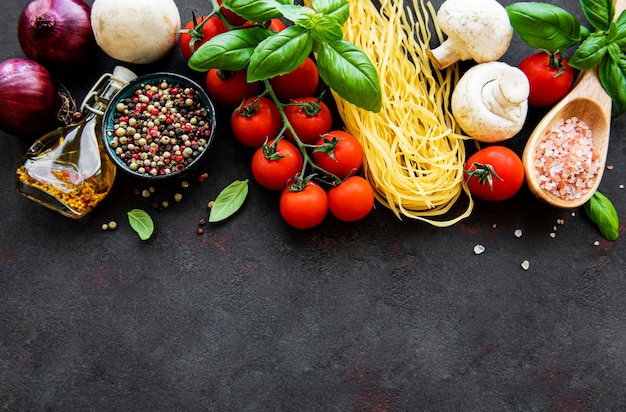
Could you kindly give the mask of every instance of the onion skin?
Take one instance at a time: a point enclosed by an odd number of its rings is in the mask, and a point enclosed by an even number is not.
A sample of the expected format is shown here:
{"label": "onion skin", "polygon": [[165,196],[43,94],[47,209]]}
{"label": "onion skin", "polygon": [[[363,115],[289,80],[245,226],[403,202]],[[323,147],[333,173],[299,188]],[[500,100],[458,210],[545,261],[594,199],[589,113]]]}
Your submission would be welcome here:
{"label": "onion skin", "polygon": [[36,61],[52,71],[59,71],[74,68],[80,64],[86,62],[90,54],[96,50],[96,44],[91,25],[90,15],[91,7],[81,0],[32,0],[21,13],[18,22],[18,39],[25,56]]}
{"label": "onion skin", "polygon": [[16,137],[36,137],[51,130],[57,123],[57,115],[59,111],[61,102],[59,91],[46,68],[40,64],[32,60],[21,58],[13,58],[0,63],[0,129]]}
{"label": "onion skin", "polygon": [[181,21],[179,11],[174,0],[95,0],[91,13],[91,23],[97,44],[108,56],[126,63],[137,64],[143,64],[152,63],[164,57],[176,45],[181,25]]}

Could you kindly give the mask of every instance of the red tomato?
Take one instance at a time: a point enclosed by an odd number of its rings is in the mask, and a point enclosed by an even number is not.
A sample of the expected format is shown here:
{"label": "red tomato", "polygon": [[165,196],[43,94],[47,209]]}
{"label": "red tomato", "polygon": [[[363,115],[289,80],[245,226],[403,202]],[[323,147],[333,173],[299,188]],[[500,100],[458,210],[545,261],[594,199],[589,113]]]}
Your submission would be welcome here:
{"label": "red tomato", "polygon": [[[332,116],[330,110],[326,104],[314,97],[305,97],[292,100],[284,109],[284,113],[299,139],[306,144],[315,144],[320,138],[324,134],[330,131],[332,124]],[[286,134],[289,138],[293,138],[291,131],[287,129]]]}
{"label": "red tomato", "polygon": [[510,198],[517,193],[523,184],[525,175],[523,164],[518,155],[512,150],[502,146],[490,146],[480,150],[471,156],[467,161],[465,165],[465,177],[471,192],[476,196],[484,200],[495,201],[504,200]]}
{"label": "red tomato", "polygon": [[292,185],[283,190],[280,199],[280,211],[281,215],[286,222],[293,227],[299,229],[308,229],[318,225],[325,219],[328,211],[328,198],[326,192],[319,186],[311,181],[307,181],[303,189],[299,190],[298,185]]}
{"label": "red tomato", "polygon": [[[186,60],[190,59],[194,51],[198,49],[201,45],[218,35],[228,31],[228,29],[224,22],[217,16],[212,16],[208,21],[203,24],[201,33],[194,34],[190,34],[189,30],[194,30],[195,26],[203,21],[207,16],[202,16],[204,17],[197,18],[195,22],[192,20],[185,25],[179,39],[180,48],[183,55]],[[195,38],[192,50],[191,42],[192,38]]]}
{"label": "red tomato", "polygon": [[314,96],[319,82],[319,73],[315,62],[308,56],[303,63],[296,69],[286,74],[270,79],[270,83],[278,98],[283,101],[288,101],[300,97]]}
{"label": "red tomato", "polygon": [[343,221],[352,222],[359,220],[367,216],[374,206],[374,200],[375,198],[373,189],[370,183],[362,177],[358,176],[351,176],[337,186],[332,187],[328,192],[329,208],[331,213],[337,218]]}
{"label": "red tomato", "polygon": [[235,72],[212,68],[208,72],[206,78],[206,84],[208,95],[218,103],[229,108],[234,108],[241,104],[245,98],[257,95],[260,83],[259,82],[247,83],[247,71],[243,70]]}
{"label": "red tomato", "polygon": [[561,57],[557,54],[551,54],[542,51],[528,56],[518,65],[519,69],[525,73],[529,81],[530,88],[529,101],[529,105],[536,107],[543,107],[551,105],[559,101],[569,92],[574,80],[574,72],[571,66],[567,65],[567,59]]}
{"label": "red tomato", "polygon": [[294,182],[296,176],[302,171],[303,163],[303,157],[297,147],[285,139],[277,141],[274,140],[265,144],[257,150],[253,156],[251,167],[252,173],[256,181],[262,186],[270,190],[282,190],[286,188],[288,184]]}
{"label": "red tomato", "polygon": [[[221,10],[225,17],[231,25],[236,26],[242,26],[246,21],[246,20],[229,9],[225,8],[226,7],[221,7]],[[218,4],[221,6],[222,4],[222,0],[218,0]]]}
{"label": "red tomato", "polygon": [[249,147],[256,148],[261,147],[266,140],[271,140],[277,137],[281,129],[282,122],[280,113],[274,102],[267,98],[255,96],[246,99],[241,106],[235,109],[231,117],[231,127],[235,136],[240,142]]}
{"label": "red tomato", "polygon": [[337,130],[327,133],[315,143],[318,147],[313,151],[313,159],[316,164],[324,170],[337,176],[342,179],[354,174],[361,168],[363,160],[363,150],[361,145],[357,139],[352,135],[344,131]]}
{"label": "red tomato", "polygon": [[285,23],[281,20],[277,18],[273,18],[275,19],[271,19],[270,23],[269,28],[277,32],[279,32],[283,30],[287,27]]}

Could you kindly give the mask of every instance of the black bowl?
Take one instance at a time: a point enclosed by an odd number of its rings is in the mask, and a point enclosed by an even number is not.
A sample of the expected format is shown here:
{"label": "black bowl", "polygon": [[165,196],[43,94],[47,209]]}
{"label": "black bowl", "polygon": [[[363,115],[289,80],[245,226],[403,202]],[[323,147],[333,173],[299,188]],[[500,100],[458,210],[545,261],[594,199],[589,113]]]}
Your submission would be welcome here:
{"label": "black bowl", "polygon": [[102,125],[102,139],[108,155],[119,169],[127,174],[142,179],[156,182],[182,177],[194,169],[201,163],[214,139],[216,127],[216,115],[214,105],[202,87],[192,80],[176,73],[158,72],[138,77],[127,84],[112,98],[104,113]]}

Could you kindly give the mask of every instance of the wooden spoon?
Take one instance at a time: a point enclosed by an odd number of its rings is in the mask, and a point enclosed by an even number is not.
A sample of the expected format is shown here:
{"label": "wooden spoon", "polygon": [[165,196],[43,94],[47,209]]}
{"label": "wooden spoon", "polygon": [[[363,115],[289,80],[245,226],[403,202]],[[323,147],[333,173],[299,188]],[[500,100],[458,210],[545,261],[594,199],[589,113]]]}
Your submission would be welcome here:
{"label": "wooden spoon", "polygon": [[[599,186],[603,174],[609,143],[612,101],[603,88],[599,80],[597,67],[591,70],[584,71],[580,74],[575,86],[564,98],[553,107],[537,125],[527,141],[522,158],[525,171],[527,184],[531,192],[541,200],[551,205],[561,208],[576,208],[587,202]],[[548,131],[560,120],[566,120],[574,116],[588,125],[592,131],[593,145],[599,156],[600,168],[591,187],[579,198],[567,200],[557,196],[541,188],[537,176],[534,163],[535,162],[537,145],[542,141]],[[626,6],[626,0],[616,0],[616,15],[617,17]]]}

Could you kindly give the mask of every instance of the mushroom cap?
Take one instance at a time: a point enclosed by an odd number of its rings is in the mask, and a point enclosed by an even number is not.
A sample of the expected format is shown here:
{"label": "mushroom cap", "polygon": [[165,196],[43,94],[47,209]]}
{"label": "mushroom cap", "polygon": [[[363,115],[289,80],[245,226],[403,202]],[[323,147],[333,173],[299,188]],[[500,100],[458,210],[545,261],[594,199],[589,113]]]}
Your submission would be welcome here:
{"label": "mushroom cap", "polygon": [[454,44],[454,48],[461,56],[461,60],[467,60],[472,59],[479,63],[498,60],[508,49],[514,32],[505,8],[495,0],[446,0],[437,12],[437,22],[442,30]]}

